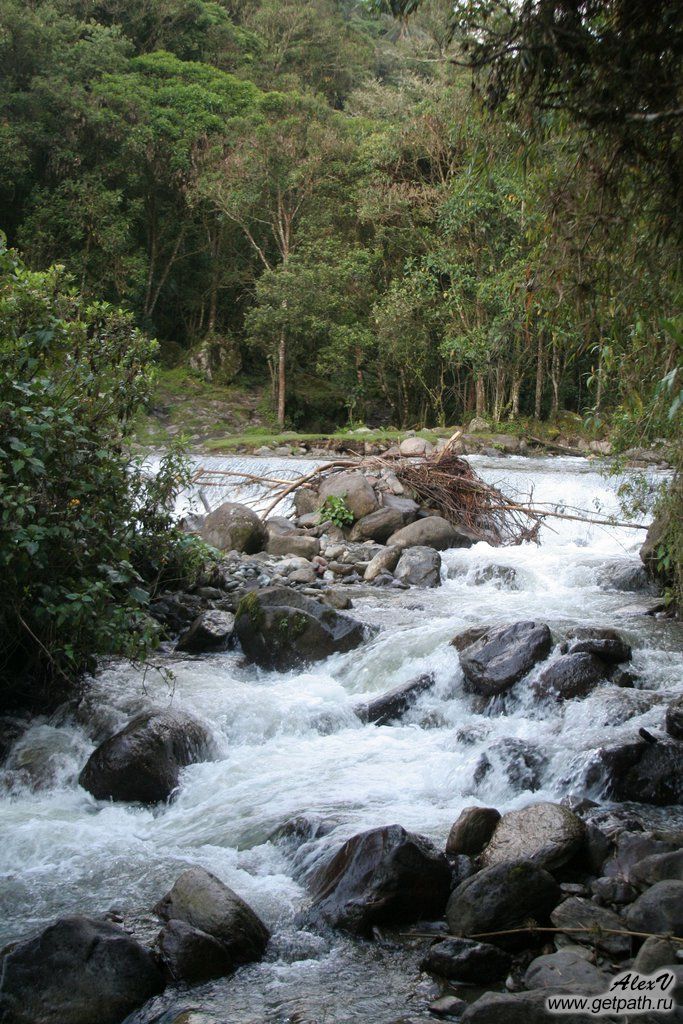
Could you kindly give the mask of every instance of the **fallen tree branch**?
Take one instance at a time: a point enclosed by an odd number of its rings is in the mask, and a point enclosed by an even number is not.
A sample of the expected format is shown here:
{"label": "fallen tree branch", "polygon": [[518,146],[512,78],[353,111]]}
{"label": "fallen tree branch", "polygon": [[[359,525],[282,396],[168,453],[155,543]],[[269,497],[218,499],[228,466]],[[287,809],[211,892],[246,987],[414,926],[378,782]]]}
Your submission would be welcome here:
{"label": "fallen tree branch", "polygon": [[[620,929],[605,928],[597,925],[560,928],[561,927],[545,927],[533,925],[524,927],[479,933],[474,933],[466,938],[476,939],[491,938],[524,933],[576,934],[607,935],[620,935],[632,937],[645,938],[653,937],[683,943],[683,938],[675,935]],[[402,932],[400,936],[418,938],[429,938],[437,940],[463,937],[445,932]]]}
{"label": "fallen tree branch", "polygon": [[335,460],[328,463],[323,464],[310,473],[298,478],[276,494],[274,498],[264,511],[260,513],[261,517],[265,519],[281,501],[291,493],[331,468],[354,466],[358,466],[357,462],[350,460]]}

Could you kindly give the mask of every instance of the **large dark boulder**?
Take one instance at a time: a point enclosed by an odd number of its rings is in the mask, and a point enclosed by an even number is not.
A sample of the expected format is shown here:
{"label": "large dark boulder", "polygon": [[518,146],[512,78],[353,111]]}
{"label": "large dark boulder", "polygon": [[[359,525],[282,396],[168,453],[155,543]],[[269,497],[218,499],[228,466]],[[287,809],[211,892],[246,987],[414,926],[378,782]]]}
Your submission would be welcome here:
{"label": "large dark boulder", "polygon": [[607,992],[610,977],[590,962],[588,958],[576,949],[560,949],[554,953],[539,956],[531,962],[524,975],[523,981],[526,988],[530,990],[544,989],[552,993],[565,991],[574,991],[579,993],[592,992]]}
{"label": "large dark boulder", "polygon": [[351,530],[350,537],[351,541],[362,541],[371,540],[383,543],[393,534],[404,525],[404,517],[400,509],[384,506],[357,521]]}
{"label": "large dark boulder", "polygon": [[222,942],[207,933],[180,920],[170,920],[162,929],[157,940],[161,957],[168,972],[174,981],[197,984],[232,973],[236,966],[234,959]]}
{"label": "large dark boulder", "polygon": [[563,655],[542,671],[539,677],[533,684],[532,689],[536,696],[542,699],[565,700],[584,697],[602,680],[606,678],[606,664],[594,654],[583,652]]}
{"label": "large dark boulder", "polygon": [[618,664],[632,659],[632,648],[616,630],[605,627],[576,627],[568,632],[568,654],[588,653],[598,657],[609,664]]}
{"label": "large dark boulder", "polygon": [[276,533],[272,532],[269,537],[267,548],[269,554],[280,556],[295,556],[310,560],[320,553],[320,542],[318,538],[296,531]]}
{"label": "large dark boulder", "polygon": [[433,674],[426,674],[402,684],[364,704],[359,705],[354,709],[357,715],[365,722],[383,725],[401,718],[413,705],[419,697],[434,685],[435,680]]}
{"label": "large dark boulder", "polygon": [[246,657],[262,667],[283,670],[321,660],[334,653],[350,651],[365,640],[366,631],[362,624],[324,604],[291,589],[280,587],[273,587],[249,593],[239,604],[236,614],[235,631]]}
{"label": "large dark boulder", "polygon": [[662,935],[671,935],[680,937],[683,933],[683,881],[675,880],[663,880],[650,887],[626,910],[625,916],[628,928],[635,931],[647,932]]}
{"label": "large dark boulder", "polygon": [[541,802],[506,814],[501,818],[483,855],[482,861],[485,866],[520,860],[530,861],[551,871],[568,862],[580,849],[585,839],[585,826],[582,820],[567,807],[549,802]]}
{"label": "large dark boulder", "polygon": [[619,958],[628,956],[631,948],[631,941],[629,936],[613,933],[623,931],[623,921],[617,914],[586,899],[578,897],[571,897],[555,908],[551,915],[552,922],[555,927],[566,930],[572,941],[595,947],[611,957]]}
{"label": "large dark boulder", "polygon": [[151,804],[167,800],[178,785],[180,769],[190,764],[210,759],[214,752],[213,744],[204,726],[196,719],[181,711],[153,709],[135,717],[120,731],[102,743],[91,755],[79,776],[80,785],[98,799],[136,802]]}
{"label": "large dark boulder", "polygon": [[356,520],[362,519],[375,511],[378,507],[378,500],[373,488],[361,471],[348,471],[330,475],[323,480],[319,490],[319,495],[321,506],[330,497],[338,497],[343,499]]}
{"label": "large dark boulder", "polygon": [[573,1013],[564,1013],[560,1016],[547,1010],[546,1005],[548,994],[544,989],[524,992],[488,992],[469,1005],[461,1018],[462,1024],[557,1024],[558,1020],[565,1024],[595,1024],[595,1016],[577,1011]]}
{"label": "large dark boulder", "polygon": [[484,869],[462,883],[452,894],[448,902],[446,914],[451,933],[460,936],[479,936],[486,933],[523,927],[530,921],[543,925],[561,898],[561,891],[555,879],[544,869],[527,860],[495,865]]}
{"label": "large dark boulder", "polygon": [[416,546],[430,547],[438,551],[454,548],[470,547],[480,539],[465,527],[457,527],[445,519],[439,516],[427,516],[403,527],[391,535],[388,540],[388,544],[402,548],[408,548]]}
{"label": "large dark boulder", "polygon": [[552,645],[552,637],[547,625],[530,621],[521,621],[508,626],[500,626],[489,630],[478,640],[460,652],[459,657],[465,679],[465,691],[489,697],[504,692],[531,670],[535,664],[547,656]]}
{"label": "large dark boulder", "polygon": [[234,626],[234,617],[231,612],[220,610],[212,609],[203,612],[195,619],[187,631],[182,634],[177,643],[176,650],[189,653],[203,653],[223,650],[228,647],[232,638]]}
{"label": "large dark boulder", "polygon": [[598,749],[587,771],[586,780],[588,784],[601,788],[605,795],[620,801],[629,801],[665,806],[683,803],[683,744],[675,740],[652,742],[640,740]]}
{"label": "large dark boulder", "polygon": [[501,818],[500,814],[495,808],[479,807],[466,807],[451,828],[446,845],[446,853],[455,856],[460,855],[477,856],[489,842]]}
{"label": "large dark boulder", "polygon": [[267,542],[268,534],[265,526],[256,513],[247,506],[237,503],[225,502],[206,517],[200,529],[200,536],[208,544],[222,551],[235,551],[253,554],[263,550]]}
{"label": "large dark boulder", "polygon": [[187,870],[180,875],[171,889],[154,907],[154,912],[164,921],[180,921],[218,940],[226,951],[226,962],[231,965],[229,969],[258,959],[262,956],[270,937],[268,929],[248,904],[214,875],[202,868],[194,867]]}
{"label": "large dark boulder", "polygon": [[438,942],[432,946],[421,964],[421,969],[451,980],[480,985],[499,981],[506,976],[511,965],[511,958],[506,952],[491,944],[463,938],[450,938]]}
{"label": "large dark boulder", "polygon": [[406,831],[400,825],[392,825],[358,834],[349,839],[328,862],[316,870],[308,881],[313,897],[313,913],[332,925],[357,934],[369,934],[374,925],[405,922],[442,916],[450,888],[451,870],[445,856],[437,851],[426,838]]}
{"label": "large dark boulder", "polygon": [[0,984],[0,1020],[5,1024],[120,1024],[130,1013],[164,988],[163,974],[150,953],[121,929],[110,923],[79,916],[61,918],[35,936],[11,947],[3,954]]}
{"label": "large dark boulder", "polygon": [[631,869],[631,879],[640,886],[649,885],[666,880],[674,880],[683,881],[683,848],[669,852],[649,855],[634,864]]}

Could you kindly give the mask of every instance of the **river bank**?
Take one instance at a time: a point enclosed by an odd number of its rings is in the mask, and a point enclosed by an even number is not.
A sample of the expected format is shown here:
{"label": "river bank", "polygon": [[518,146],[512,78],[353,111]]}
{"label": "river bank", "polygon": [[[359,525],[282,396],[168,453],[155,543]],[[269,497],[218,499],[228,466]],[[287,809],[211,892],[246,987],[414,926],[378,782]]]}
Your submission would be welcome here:
{"label": "river bank", "polygon": [[[309,872],[324,865],[346,840],[366,830],[396,824],[425,836],[442,852],[457,816],[468,806],[493,807],[503,814],[537,803],[591,797],[598,805],[580,810],[609,840],[605,863],[633,832],[651,842],[670,842],[683,825],[672,808],[614,804],[585,775],[598,750],[636,740],[641,729],[663,737],[664,711],[680,690],[680,625],[626,609],[651,596],[613,588],[615,568],[638,568],[636,531],[562,521],[542,529],[541,544],[497,549],[483,543],[441,551],[440,586],[425,589],[373,586],[349,575],[324,584],[352,603],[347,613],[368,628],[366,641],[306,668],[269,669],[246,663],[239,649],[193,656],[165,646],[161,662],[175,671],[173,681],[123,665],[102,666],[78,707],[66,707],[49,721],[35,721],[16,747],[9,768],[10,791],[0,805],[7,838],[0,865],[5,882],[4,937],[13,941],[67,913],[103,914],[128,924],[142,940],[152,940],[160,927],[150,911],[186,867],[204,867],[230,886],[254,908],[273,934],[263,961],[186,992],[173,987],[129,1019],[136,1024],[158,1021],[202,1024],[300,1020],[308,1022],[434,1020],[427,1007],[448,990],[471,1001],[480,989],[420,970],[430,942],[401,936],[415,927],[381,928],[373,943],[307,922]],[[540,621],[552,631],[553,659],[572,628],[615,628],[632,649],[633,686],[625,689],[606,679],[581,698],[538,704],[530,686],[545,662],[515,686],[503,705],[468,694],[459,653],[449,642],[465,629],[495,626],[522,620]],[[182,768],[177,798],[154,808],[96,800],[78,785],[78,775],[96,745],[150,706],[169,707],[200,719],[217,748],[213,759]],[[523,492],[533,485],[535,498],[616,512],[614,487],[581,459],[483,455],[473,461],[486,479]],[[435,679],[403,715],[389,724],[363,723],[356,707],[425,674]],[[267,557],[256,554],[238,559],[245,583],[278,584]],[[253,461],[277,477],[283,464],[262,455]],[[254,500],[255,493],[243,488],[215,499]],[[590,882],[585,872],[574,895],[591,900]],[[237,601],[234,590],[220,600]]]}

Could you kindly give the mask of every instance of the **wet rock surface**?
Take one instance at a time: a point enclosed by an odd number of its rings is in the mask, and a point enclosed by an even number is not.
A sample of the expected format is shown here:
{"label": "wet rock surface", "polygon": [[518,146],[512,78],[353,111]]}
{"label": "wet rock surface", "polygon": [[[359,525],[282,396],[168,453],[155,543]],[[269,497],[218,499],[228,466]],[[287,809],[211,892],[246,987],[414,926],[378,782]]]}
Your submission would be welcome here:
{"label": "wet rock surface", "polygon": [[549,653],[552,643],[551,633],[547,625],[530,621],[522,621],[509,626],[503,626],[491,629],[478,640],[460,652],[459,657],[465,680],[465,689],[469,692],[487,696],[494,696],[505,691],[526,674]]}
{"label": "wet rock surface", "polygon": [[445,911],[451,933],[458,936],[479,936],[486,933],[522,927],[532,920],[539,924],[546,922],[551,912],[560,901],[561,891],[556,881],[548,872],[529,861],[510,862],[486,868],[465,881],[452,893]]}
{"label": "wet rock surface", "polygon": [[354,709],[362,721],[382,725],[398,720],[409,710],[421,695],[433,687],[435,680],[433,675],[427,674],[402,684],[364,704],[358,705]]}
{"label": "wet rock surface", "polygon": [[178,786],[180,769],[195,762],[210,759],[214,752],[213,744],[205,727],[198,720],[183,712],[158,710],[147,711],[133,719],[120,731],[100,745],[89,758],[79,777],[80,785],[98,799],[136,802],[152,804],[167,800]]}
{"label": "wet rock surface", "polygon": [[438,552],[429,547],[415,546],[404,550],[401,554],[394,573],[396,579],[418,588],[432,588],[440,585],[441,558]]}
{"label": "wet rock surface", "polygon": [[547,668],[542,671],[538,679],[533,685],[533,691],[540,699],[567,700],[586,696],[596,685],[606,677],[605,663],[594,654],[586,652],[573,652],[560,657]]}
{"label": "wet rock surface", "polygon": [[446,849],[447,854],[458,855],[477,856],[488,844],[501,818],[500,812],[496,808],[470,807],[463,810],[451,829],[447,840]]}
{"label": "wet rock surface", "polygon": [[511,957],[498,947],[487,943],[461,938],[452,938],[438,942],[432,946],[421,964],[421,969],[448,979],[456,981],[473,983],[481,985],[499,981],[505,977],[511,965]]}
{"label": "wet rock surface", "polygon": [[542,802],[504,815],[499,821],[482,857],[482,863],[486,866],[519,860],[530,861],[550,870],[560,867],[574,856],[582,846],[585,836],[585,827],[580,818],[567,808],[557,804]]}
{"label": "wet rock surface", "polygon": [[176,646],[176,650],[192,653],[202,653],[226,649],[232,639],[234,627],[234,616],[231,612],[216,610],[208,610],[201,613],[194,621],[187,631],[180,636]]}

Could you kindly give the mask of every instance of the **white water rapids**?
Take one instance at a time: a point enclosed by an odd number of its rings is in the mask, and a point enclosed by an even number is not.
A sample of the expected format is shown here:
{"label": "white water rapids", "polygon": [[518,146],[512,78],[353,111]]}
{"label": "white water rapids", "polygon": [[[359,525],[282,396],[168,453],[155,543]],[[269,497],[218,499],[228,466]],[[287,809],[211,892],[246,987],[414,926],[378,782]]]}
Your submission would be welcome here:
{"label": "white water rapids", "polygon": [[[183,1024],[393,1022],[404,1016],[427,1020],[420,978],[412,952],[306,931],[295,918],[307,902],[299,870],[362,829],[395,823],[427,835],[443,846],[451,824],[465,805],[495,805],[502,811],[542,799],[557,799],[580,788],[581,768],[598,745],[662,726],[664,696],[683,689],[680,625],[620,612],[640,595],[604,590],[599,583],[607,563],[629,559],[635,566],[643,532],[550,519],[538,545],[494,549],[484,544],[443,553],[443,586],[432,591],[349,588],[354,604],[352,615],[380,627],[378,635],[356,651],[328,659],[305,672],[274,673],[243,665],[239,652],[170,660],[176,677],[173,690],[158,676],[120,665],[106,667],[92,683],[85,711],[76,718],[70,709],[32,725],[12,753],[5,777],[9,790],[0,799],[0,944],[30,933],[61,914],[99,914],[114,906],[142,920],[186,865],[198,864],[210,869],[251,903],[275,933],[264,962],[241,970],[236,976],[179,994],[172,991],[130,1018],[130,1022],[172,1021],[182,1008],[197,1008]],[[584,700],[550,708],[533,704],[522,681],[503,713],[487,713],[462,691],[462,674],[450,638],[465,626],[533,618],[547,622],[558,639],[569,625],[612,625],[633,644],[637,689],[625,690],[605,683]],[[180,793],[170,805],[152,809],[98,802],[77,785],[77,774],[95,745],[150,702],[187,709],[209,723],[221,751],[218,760],[185,768]],[[583,459],[473,458],[474,467],[489,481],[522,492],[533,486],[534,499],[616,513],[615,483]],[[498,761],[479,786],[472,779],[479,757],[498,740],[511,737],[538,745],[547,759],[535,791],[513,785]],[[352,705],[429,670],[437,680],[399,725],[361,725]],[[214,459],[202,464],[281,476],[312,467],[310,462],[276,459]],[[311,817],[322,827],[295,855],[292,845],[268,840],[275,827],[301,814]],[[480,580],[489,566],[514,569],[514,578]],[[245,491],[229,487],[230,497],[245,501]],[[39,774],[43,788],[29,784]]]}

